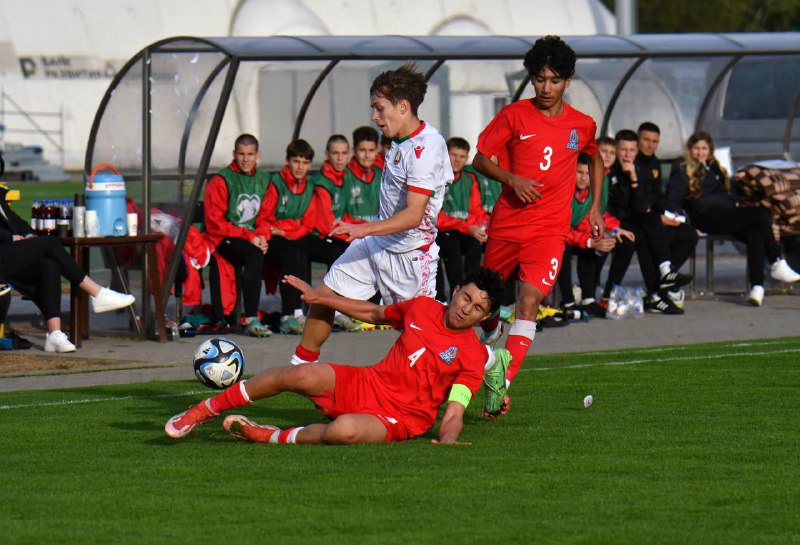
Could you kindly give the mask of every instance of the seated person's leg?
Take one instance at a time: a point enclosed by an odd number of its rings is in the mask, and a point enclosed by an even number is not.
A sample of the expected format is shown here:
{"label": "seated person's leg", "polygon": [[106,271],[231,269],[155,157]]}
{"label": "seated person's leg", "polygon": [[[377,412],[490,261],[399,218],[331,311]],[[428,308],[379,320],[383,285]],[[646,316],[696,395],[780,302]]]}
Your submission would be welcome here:
{"label": "seated person's leg", "polygon": [[[279,236],[274,236],[269,242],[269,249],[266,255],[267,262],[280,265],[282,272],[282,276],[293,275],[309,283],[309,265],[307,243],[306,239],[294,240]],[[280,329],[282,333],[293,334],[302,334],[303,326],[300,320],[296,319],[296,315],[302,316],[303,305],[300,292],[281,282],[280,286],[281,302],[281,324]]]}
{"label": "seated person's leg", "polygon": [[670,258],[674,269],[679,270],[688,260],[694,252],[698,240],[697,231],[690,225],[685,223],[678,226],[666,228],[670,251]]}
{"label": "seated person's leg", "polygon": [[561,307],[568,308],[574,307],[576,303],[573,292],[572,273],[572,247],[566,244],[562,260],[562,265],[557,280],[557,284],[561,298]]}
{"label": "seated person's leg", "polygon": [[245,316],[249,318],[257,317],[261,291],[261,275],[264,259],[264,255],[259,248],[244,239],[238,238],[226,238],[217,246],[216,251],[224,258],[232,264],[243,268],[241,278],[242,285],[241,287]]}
{"label": "seated person's leg", "polygon": [[608,299],[614,285],[622,285],[623,280],[636,249],[635,243],[624,237],[623,236],[622,242],[618,242],[613,251],[607,279],[603,292],[603,299]]}

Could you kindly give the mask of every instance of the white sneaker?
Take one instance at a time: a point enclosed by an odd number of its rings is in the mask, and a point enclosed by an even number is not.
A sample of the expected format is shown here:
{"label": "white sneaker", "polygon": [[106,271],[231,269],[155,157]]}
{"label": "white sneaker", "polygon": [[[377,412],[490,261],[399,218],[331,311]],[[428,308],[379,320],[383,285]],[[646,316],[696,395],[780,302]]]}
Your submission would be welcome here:
{"label": "white sneaker", "polygon": [[505,328],[503,322],[498,322],[496,329],[490,332],[485,331],[481,329],[480,338],[481,342],[490,346],[494,346],[503,334]]}
{"label": "white sneaker", "polygon": [[685,294],[684,290],[679,290],[675,291],[668,291],[667,294],[671,301],[679,308],[684,308]]}
{"label": "white sneaker", "polygon": [[45,352],[55,352],[60,353],[75,352],[77,347],[68,340],[68,337],[60,330],[49,332],[46,337],[44,348]]}
{"label": "white sneaker", "polygon": [[103,287],[97,296],[92,296],[91,298],[93,311],[96,313],[102,313],[126,307],[132,305],[135,301],[135,296],[128,294],[123,294]]}
{"label": "white sneaker", "polygon": [[346,315],[340,313],[336,313],[334,320],[334,324],[336,325],[344,331],[349,332],[354,332],[361,331],[362,327],[360,323],[356,322]]}
{"label": "white sneaker", "polygon": [[787,283],[793,283],[800,280],[800,274],[793,270],[783,258],[780,258],[770,266],[770,274],[773,279]]}
{"label": "white sneaker", "polygon": [[763,286],[758,285],[754,285],[751,290],[748,297],[748,302],[754,306],[758,307],[762,306],[764,295],[764,290]]}

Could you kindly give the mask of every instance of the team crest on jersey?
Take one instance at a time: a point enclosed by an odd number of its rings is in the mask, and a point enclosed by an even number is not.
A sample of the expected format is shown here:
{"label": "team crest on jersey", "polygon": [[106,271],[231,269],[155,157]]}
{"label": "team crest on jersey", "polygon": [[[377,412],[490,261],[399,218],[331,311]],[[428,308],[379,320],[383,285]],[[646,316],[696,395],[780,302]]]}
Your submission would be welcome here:
{"label": "team crest on jersey", "polygon": [[240,194],[237,200],[236,210],[239,216],[239,224],[243,224],[248,222],[256,217],[260,209],[261,204],[261,200],[258,195]]}
{"label": "team crest on jersey", "polygon": [[569,136],[569,141],[566,147],[569,149],[577,151],[578,149],[579,137],[577,129],[572,129]]}
{"label": "team crest on jersey", "polygon": [[398,149],[395,155],[394,159],[394,163],[395,165],[399,164],[402,158],[402,155],[400,149]]}
{"label": "team crest on jersey", "polygon": [[458,353],[458,347],[452,346],[447,349],[439,354],[440,358],[448,365],[452,364]]}
{"label": "team crest on jersey", "polygon": [[414,148],[414,152],[416,156],[417,160],[418,159],[420,158],[422,153],[424,150],[424,146],[420,145],[419,145],[415,147]]}
{"label": "team crest on jersey", "polygon": [[654,168],[651,172],[653,178],[656,179],[660,177],[660,170]]}

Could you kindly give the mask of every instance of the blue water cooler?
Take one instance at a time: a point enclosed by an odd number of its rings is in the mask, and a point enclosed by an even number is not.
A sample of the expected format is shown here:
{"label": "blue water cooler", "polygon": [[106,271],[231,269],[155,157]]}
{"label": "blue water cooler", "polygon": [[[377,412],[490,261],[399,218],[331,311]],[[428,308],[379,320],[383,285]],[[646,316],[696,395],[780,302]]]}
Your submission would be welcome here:
{"label": "blue water cooler", "polygon": [[[98,165],[92,172],[85,189],[87,211],[97,211],[99,230],[100,236],[125,236],[127,232],[126,207],[126,192],[124,179],[113,165],[104,163]],[[101,170],[110,170],[114,173],[98,172]]]}

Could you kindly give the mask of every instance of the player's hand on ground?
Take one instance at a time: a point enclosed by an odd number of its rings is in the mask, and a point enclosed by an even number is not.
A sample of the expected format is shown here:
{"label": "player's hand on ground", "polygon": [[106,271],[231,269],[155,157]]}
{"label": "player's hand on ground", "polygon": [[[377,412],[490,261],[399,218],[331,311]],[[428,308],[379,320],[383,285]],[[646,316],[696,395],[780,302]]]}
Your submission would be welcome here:
{"label": "player's hand on ground", "polygon": [[518,199],[525,203],[533,203],[535,200],[543,198],[541,194],[537,189],[544,185],[531,179],[512,174],[509,180],[509,184],[514,191]]}
{"label": "player's hand on ground", "polygon": [[368,235],[368,228],[366,224],[352,224],[338,220],[334,222],[330,235],[328,236],[347,235],[346,242],[350,242],[359,238],[363,238]]}
{"label": "player's hand on ground", "polygon": [[446,440],[444,441],[436,439],[432,439],[430,443],[437,445],[450,445],[469,446],[473,444],[470,442],[465,442],[454,440]]}
{"label": "player's hand on ground", "polygon": [[300,291],[302,300],[307,303],[312,304],[316,302],[316,298],[317,292],[311,285],[297,277],[292,275],[285,275],[282,280],[282,282],[291,286]]}

